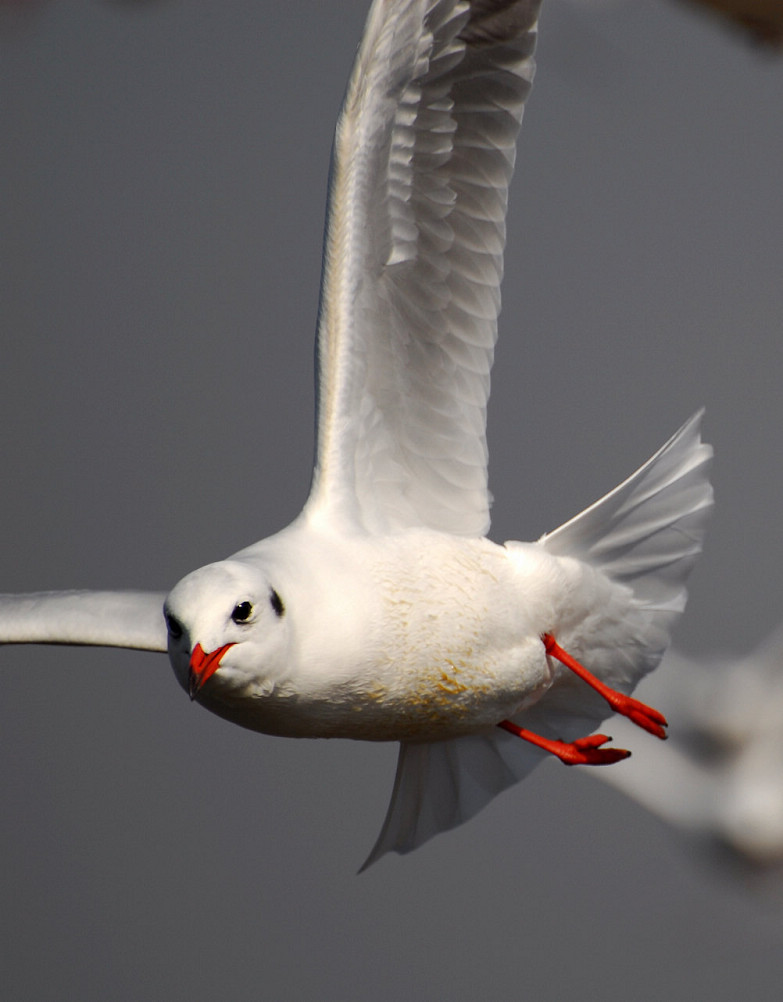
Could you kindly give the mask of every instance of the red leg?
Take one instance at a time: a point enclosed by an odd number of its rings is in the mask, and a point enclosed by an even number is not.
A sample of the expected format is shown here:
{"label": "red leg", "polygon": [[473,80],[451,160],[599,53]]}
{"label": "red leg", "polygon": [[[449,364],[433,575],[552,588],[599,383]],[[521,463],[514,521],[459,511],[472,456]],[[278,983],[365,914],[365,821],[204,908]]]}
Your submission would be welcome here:
{"label": "red leg", "polygon": [[635,699],[613,689],[598,679],[563,649],[557,643],[551,634],[544,634],[542,638],[547,654],[554,657],[575,673],[600,694],[614,711],[629,718],[634,723],[661,739],[665,739],[667,735],[664,729],[667,724],[665,717],[658,711]]}
{"label": "red leg", "polygon": [[569,743],[545,738],[533,732],[520,727],[509,720],[503,720],[497,726],[553,754],[567,765],[587,764],[594,765],[612,764],[630,756],[630,752],[623,749],[612,749],[599,747],[612,738],[602,734],[591,735]]}

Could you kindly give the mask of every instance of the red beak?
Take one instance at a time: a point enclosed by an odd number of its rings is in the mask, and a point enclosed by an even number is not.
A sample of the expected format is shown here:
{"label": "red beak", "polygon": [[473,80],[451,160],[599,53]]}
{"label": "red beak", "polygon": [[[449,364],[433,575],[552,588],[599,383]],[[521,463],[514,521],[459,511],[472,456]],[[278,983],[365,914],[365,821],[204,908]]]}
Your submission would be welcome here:
{"label": "red beak", "polygon": [[188,689],[191,700],[193,700],[205,683],[219,667],[222,657],[235,644],[229,643],[209,653],[205,653],[201,645],[197,644],[191,655],[189,670],[189,682]]}

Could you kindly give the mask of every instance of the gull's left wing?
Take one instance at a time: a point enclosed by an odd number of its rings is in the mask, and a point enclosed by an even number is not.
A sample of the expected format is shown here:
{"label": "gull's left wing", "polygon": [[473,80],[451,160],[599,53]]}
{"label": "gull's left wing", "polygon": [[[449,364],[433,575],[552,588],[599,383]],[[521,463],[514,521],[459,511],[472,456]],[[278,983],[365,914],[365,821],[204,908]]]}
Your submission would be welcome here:
{"label": "gull's left wing", "polygon": [[540,0],[374,0],[337,127],[333,159],[318,338],[319,370],[318,446],[308,516],[377,533],[418,525],[465,535],[483,535],[490,525],[485,430],[490,371],[497,330],[508,186],[513,169],[517,136],[534,69],[533,57]]}
{"label": "gull's left wing", "polygon": [[0,595],[0,643],[41,643],[106,646],[163,652],[167,651],[167,630],[163,612],[165,593],[129,591],[81,591],[69,591]]}

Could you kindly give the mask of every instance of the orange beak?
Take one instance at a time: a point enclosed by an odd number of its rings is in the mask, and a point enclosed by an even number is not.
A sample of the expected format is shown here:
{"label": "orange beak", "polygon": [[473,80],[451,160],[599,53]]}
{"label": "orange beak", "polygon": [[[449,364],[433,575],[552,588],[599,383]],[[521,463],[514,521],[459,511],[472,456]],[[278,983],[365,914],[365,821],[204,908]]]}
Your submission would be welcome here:
{"label": "orange beak", "polygon": [[199,643],[193,650],[190,658],[188,690],[192,701],[206,682],[218,668],[223,655],[235,644],[229,643],[207,654]]}

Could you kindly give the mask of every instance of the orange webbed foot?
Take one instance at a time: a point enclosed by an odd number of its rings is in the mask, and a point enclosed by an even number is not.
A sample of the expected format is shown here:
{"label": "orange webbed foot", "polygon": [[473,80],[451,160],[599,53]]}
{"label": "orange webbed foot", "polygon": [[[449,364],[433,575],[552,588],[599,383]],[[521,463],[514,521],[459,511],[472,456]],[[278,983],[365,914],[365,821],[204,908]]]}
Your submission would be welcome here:
{"label": "orange webbed foot", "polygon": [[630,751],[617,748],[603,748],[602,745],[611,740],[609,736],[601,734],[590,735],[571,742],[565,742],[546,738],[519,726],[508,720],[503,720],[497,725],[512,734],[537,746],[554,755],[567,765],[606,765],[615,763],[629,757]]}

